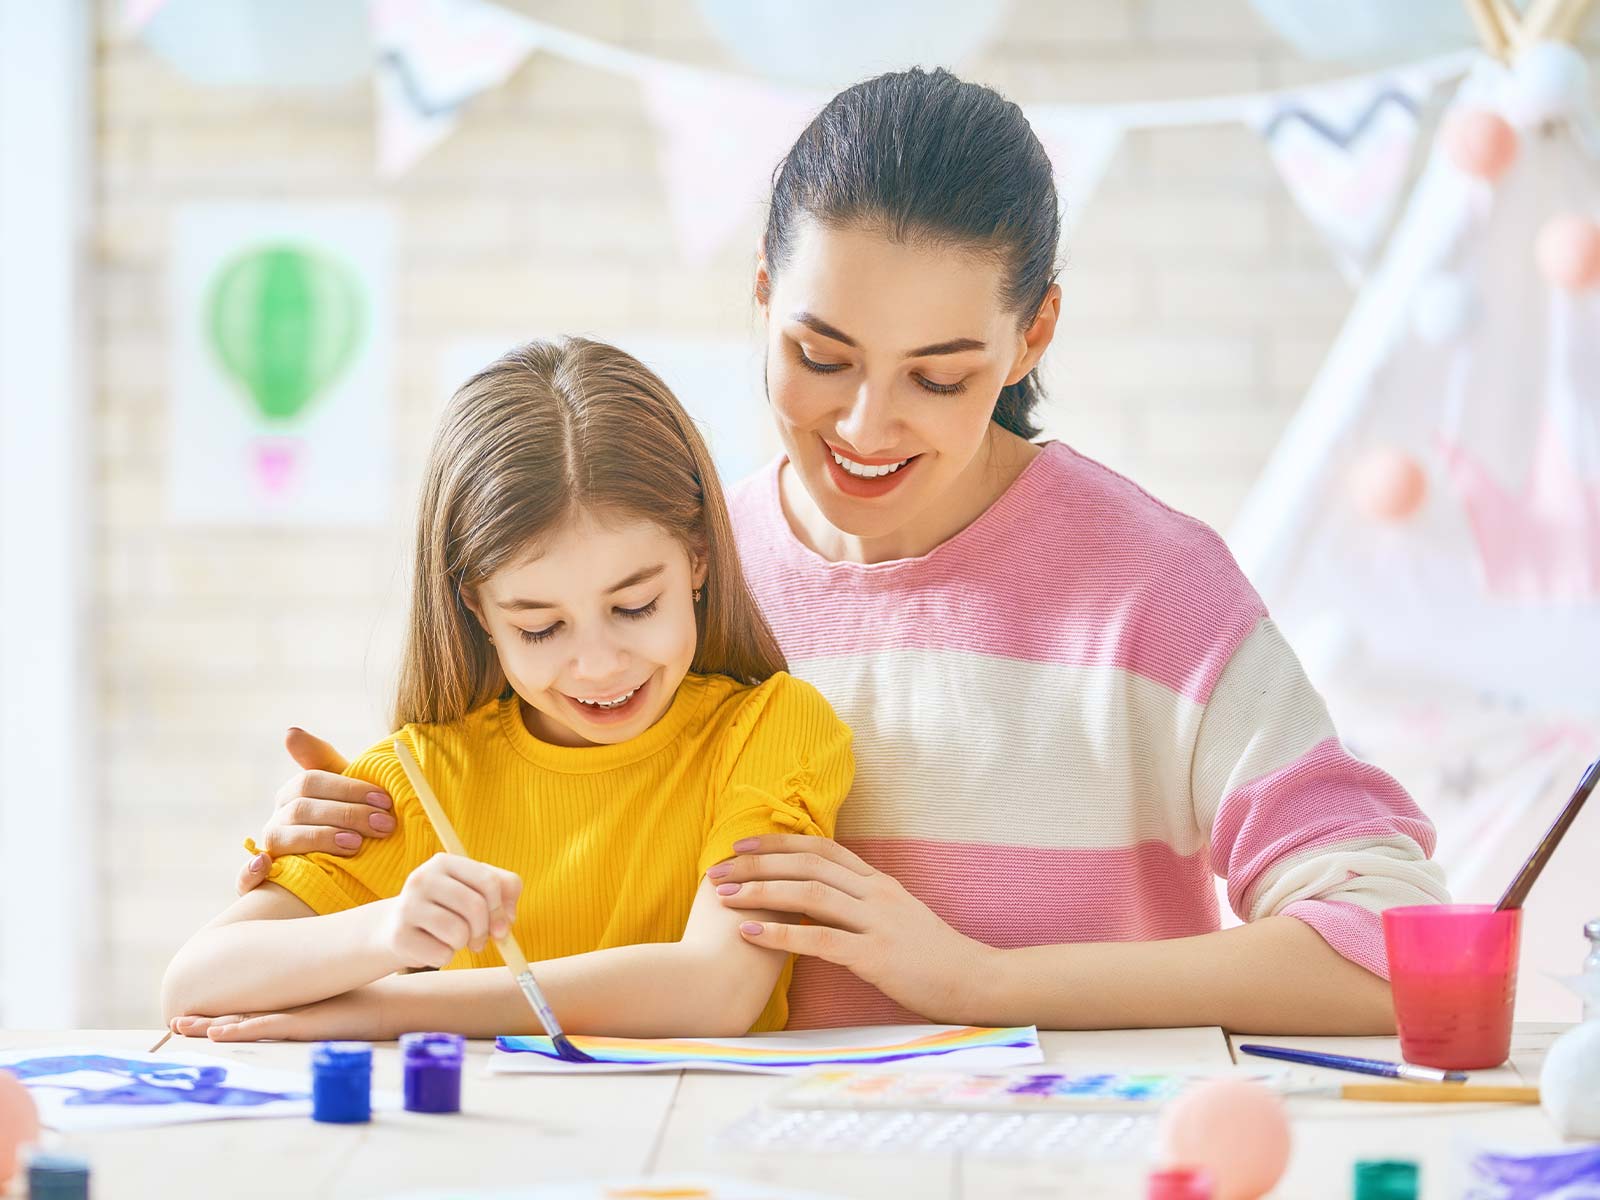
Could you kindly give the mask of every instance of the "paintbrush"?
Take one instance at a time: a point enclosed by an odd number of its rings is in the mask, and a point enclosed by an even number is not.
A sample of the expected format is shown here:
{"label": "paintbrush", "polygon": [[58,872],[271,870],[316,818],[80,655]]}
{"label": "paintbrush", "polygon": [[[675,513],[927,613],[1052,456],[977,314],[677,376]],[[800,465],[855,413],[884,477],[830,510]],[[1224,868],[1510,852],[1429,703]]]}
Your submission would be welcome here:
{"label": "paintbrush", "polygon": [[153,1054],[159,1051],[174,1035],[173,1030],[169,1027],[165,1034],[161,1038],[147,1053]]}
{"label": "paintbrush", "polygon": [[1362,1101],[1415,1103],[1487,1103],[1538,1104],[1541,1098],[1537,1087],[1457,1084],[1447,1083],[1398,1083],[1394,1084],[1343,1084],[1290,1089],[1283,1093],[1286,1098],[1323,1098]]}
{"label": "paintbrush", "polygon": [[1596,759],[1586,770],[1569,800],[1496,905],[1496,911],[1520,908],[1537,879],[1577,816],[1583,805],[1600,781],[1600,759]]}
{"label": "paintbrush", "polygon": [[[593,1063],[594,1059],[573,1045],[564,1033],[535,980],[530,965],[509,929],[506,935],[493,939],[504,961],[537,1016],[560,1058],[568,1062]],[[393,743],[398,759],[434,830],[447,852],[466,858],[471,858],[439,803],[420,767],[406,745],[398,737]]]}

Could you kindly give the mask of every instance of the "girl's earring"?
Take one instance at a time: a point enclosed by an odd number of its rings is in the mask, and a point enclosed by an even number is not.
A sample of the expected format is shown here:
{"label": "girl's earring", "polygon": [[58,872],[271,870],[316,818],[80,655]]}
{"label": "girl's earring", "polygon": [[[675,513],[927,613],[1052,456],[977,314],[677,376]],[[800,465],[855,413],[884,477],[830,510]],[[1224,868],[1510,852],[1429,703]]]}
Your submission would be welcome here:
{"label": "girl's earring", "polygon": [[702,598],[702,591],[699,587],[693,590],[692,596],[695,603],[699,603]]}

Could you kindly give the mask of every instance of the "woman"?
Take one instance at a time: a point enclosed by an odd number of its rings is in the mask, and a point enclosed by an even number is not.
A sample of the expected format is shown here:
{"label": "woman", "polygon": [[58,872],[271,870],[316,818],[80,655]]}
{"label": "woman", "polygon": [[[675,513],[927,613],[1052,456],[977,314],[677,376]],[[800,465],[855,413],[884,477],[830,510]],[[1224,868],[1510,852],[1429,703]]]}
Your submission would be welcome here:
{"label": "woman", "polygon": [[[803,133],[778,170],[755,285],[767,332],[767,390],[786,453],[730,498],[746,574],[796,675],[814,682],[856,733],[857,781],[839,819],[839,839],[765,836],[712,872],[725,905],[803,914],[807,923],[746,922],[744,937],[800,955],[790,996],[792,1027],[913,1019],[1065,1027],[1212,1025],[1263,1032],[1375,1034],[1393,1029],[1377,910],[1445,899],[1430,825],[1393,779],[1344,752],[1320,699],[1218,537],[1062,443],[1035,444],[1036,367],[1057,327],[1057,203],[1048,160],[1020,110],[987,88],[916,70],[873,79],[837,95]],[[290,748],[307,771],[287,785],[263,843],[272,854],[332,848],[349,853],[386,817],[367,785],[328,774],[344,764],[332,749],[297,731]],[[1220,931],[1212,874],[1224,876],[1243,927]],[[265,854],[244,869],[242,888],[263,877]]]}

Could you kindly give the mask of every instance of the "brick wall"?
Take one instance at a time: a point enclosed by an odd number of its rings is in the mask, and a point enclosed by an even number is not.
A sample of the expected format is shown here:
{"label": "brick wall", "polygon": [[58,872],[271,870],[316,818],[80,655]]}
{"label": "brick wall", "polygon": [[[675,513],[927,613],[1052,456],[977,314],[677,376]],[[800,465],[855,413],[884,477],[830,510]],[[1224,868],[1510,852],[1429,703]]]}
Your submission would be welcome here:
{"label": "brick wall", "polygon": [[[96,242],[97,593],[92,645],[99,658],[100,780],[95,802],[103,982],[84,1023],[136,1027],[156,1022],[158,978],[180,940],[230,899],[241,837],[256,830],[289,766],[278,745],[287,724],[304,724],[352,751],[380,737],[401,596],[401,557],[420,456],[439,402],[436,359],[449,340],[481,333],[617,327],[702,336],[740,336],[750,328],[749,275],[754,223],[704,269],[686,270],[674,252],[648,126],[632,86],[588,68],[537,56],[504,87],[474,103],[457,132],[398,182],[375,178],[373,106],[368,87],[313,97],[199,89],[119,32],[114,4],[104,0],[98,56]],[[1224,528],[1313,373],[1350,300],[1323,247],[1289,202],[1252,133],[1226,128],[1130,135],[1067,247],[1066,316],[1053,356],[1049,430],[1130,474],[1168,501]],[[391,526],[376,533],[199,531],[168,526],[161,506],[169,372],[164,307],[168,218],[184,200],[384,201],[398,217],[396,398],[399,457]],[[1274,87],[1334,72],[1295,61],[1241,0],[1016,0],[1004,36],[968,73],[1025,102],[1166,98]],[[701,24],[691,0],[521,0],[527,11],[582,33],[693,63],[734,67]]]}

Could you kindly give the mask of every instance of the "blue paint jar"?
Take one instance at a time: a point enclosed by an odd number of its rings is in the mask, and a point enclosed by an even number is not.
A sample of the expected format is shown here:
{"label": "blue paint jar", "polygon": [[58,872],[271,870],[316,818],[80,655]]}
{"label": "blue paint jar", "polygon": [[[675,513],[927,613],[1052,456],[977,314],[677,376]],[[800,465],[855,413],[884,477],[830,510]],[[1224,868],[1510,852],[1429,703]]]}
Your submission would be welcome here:
{"label": "blue paint jar", "polygon": [[372,1046],[364,1042],[321,1042],[313,1047],[311,1059],[313,1082],[313,1120],[326,1123],[366,1123],[371,1118],[371,1086]]}
{"label": "blue paint jar", "polygon": [[90,1168],[87,1160],[75,1155],[49,1152],[36,1152],[28,1159],[28,1195],[31,1200],[89,1200]]}
{"label": "blue paint jar", "polygon": [[433,1114],[460,1112],[461,1079],[465,1040],[462,1036],[449,1033],[411,1033],[402,1036],[399,1042],[404,1071],[404,1106],[407,1111]]}

